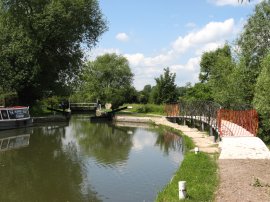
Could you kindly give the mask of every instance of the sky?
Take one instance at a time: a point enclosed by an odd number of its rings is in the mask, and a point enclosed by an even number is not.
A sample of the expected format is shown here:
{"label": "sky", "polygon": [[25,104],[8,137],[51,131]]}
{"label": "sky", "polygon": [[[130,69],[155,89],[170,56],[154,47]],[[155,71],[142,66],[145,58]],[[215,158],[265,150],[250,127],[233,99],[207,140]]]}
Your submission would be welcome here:
{"label": "sky", "polygon": [[137,90],[142,90],[146,84],[155,85],[155,78],[159,77],[164,72],[164,68],[169,67],[171,72],[176,73],[176,78],[175,83],[179,86],[184,86],[189,82],[193,84],[197,82],[200,69],[200,60],[203,53],[207,51],[211,51],[223,46],[226,42],[233,45],[235,41],[241,32],[249,16],[253,13],[255,6],[260,0],[253,0],[249,3],[240,4],[237,0],[131,0],[100,0],[99,3],[101,11],[108,22],[108,31],[101,36],[96,47],[92,49],[87,53],[89,60],[93,60],[98,56],[108,53],[114,53],[122,55],[128,59],[131,70],[134,75],[134,79],[133,84]]}

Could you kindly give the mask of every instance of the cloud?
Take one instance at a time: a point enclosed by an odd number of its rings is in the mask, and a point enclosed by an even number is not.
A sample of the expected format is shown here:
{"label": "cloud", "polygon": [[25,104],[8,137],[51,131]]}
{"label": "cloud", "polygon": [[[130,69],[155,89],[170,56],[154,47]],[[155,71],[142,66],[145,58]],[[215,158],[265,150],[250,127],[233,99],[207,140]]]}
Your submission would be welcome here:
{"label": "cloud", "polygon": [[122,42],[127,42],[129,40],[129,36],[125,33],[119,33],[116,35],[116,39]]}
{"label": "cloud", "polygon": [[144,59],[144,55],[141,53],[138,53],[134,54],[126,54],[124,55],[128,60],[130,64],[130,65],[135,66],[141,65],[143,63]]}
{"label": "cloud", "polygon": [[176,73],[182,70],[192,71],[196,71],[198,69],[200,62],[201,58],[200,56],[198,57],[190,58],[187,62],[186,64],[182,65],[181,64],[171,65],[170,68],[172,72]]}
{"label": "cloud", "polygon": [[234,21],[231,17],[231,19],[226,20],[223,22],[212,22],[208,23],[205,27],[200,30],[196,32],[192,32],[185,36],[184,37],[180,36],[177,40],[173,42],[173,49],[180,53],[184,53],[186,51],[190,48],[195,47],[199,45],[201,45],[212,42],[219,41],[230,36],[234,30]]}
{"label": "cloud", "polygon": [[244,4],[248,3],[246,1],[246,0],[243,1],[242,5],[240,0],[209,0],[209,2],[214,4],[218,6],[224,6],[228,5],[233,6],[242,6],[243,3]]}
{"label": "cloud", "polygon": [[203,53],[216,50],[216,49],[222,47],[223,45],[224,47],[225,41],[222,41],[218,42],[214,42],[208,43],[201,47],[197,49],[195,53],[197,54],[195,55],[202,55]]}
{"label": "cloud", "polygon": [[253,0],[249,2],[248,0],[243,0],[242,4],[241,1],[242,0],[209,0],[207,1],[218,6],[254,6],[252,5],[257,4],[263,1],[264,0]]}
{"label": "cloud", "polygon": [[130,64],[131,69],[134,74],[134,85],[138,91],[148,84],[155,85],[155,78],[159,77],[163,72],[163,68],[169,67],[172,72],[176,73],[176,85],[184,85],[188,82],[194,83],[198,81],[198,76],[200,69],[200,62],[202,54],[207,51],[212,51],[224,45],[226,41],[230,40],[236,35],[238,24],[234,22],[234,19],[228,19],[221,22],[211,22],[200,28],[196,27],[196,29],[185,35],[179,36],[165,48],[161,49],[157,54],[150,56],[146,56],[143,52],[131,53],[123,53],[118,49],[100,49],[93,55],[100,55],[106,53],[114,53],[121,54],[127,58]]}

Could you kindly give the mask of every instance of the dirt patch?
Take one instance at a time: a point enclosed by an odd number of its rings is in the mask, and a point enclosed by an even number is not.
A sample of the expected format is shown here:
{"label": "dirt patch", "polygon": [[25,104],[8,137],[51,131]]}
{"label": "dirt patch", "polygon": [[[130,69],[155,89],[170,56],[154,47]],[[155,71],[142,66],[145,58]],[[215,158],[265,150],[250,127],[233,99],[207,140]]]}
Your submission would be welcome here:
{"label": "dirt patch", "polygon": [[220,183],[218,190],[216,194],[216,202],[263,202],[270,202],[270,160],[218,160],[219,167]]}

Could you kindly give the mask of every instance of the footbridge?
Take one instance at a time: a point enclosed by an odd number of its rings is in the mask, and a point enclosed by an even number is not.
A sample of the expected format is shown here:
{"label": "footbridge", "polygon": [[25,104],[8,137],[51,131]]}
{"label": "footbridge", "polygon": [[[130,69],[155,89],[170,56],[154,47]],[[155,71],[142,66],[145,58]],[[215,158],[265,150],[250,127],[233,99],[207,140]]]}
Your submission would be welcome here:
{"label": "footbridge", "polygon": [[97,103],[93,103],[77,102],[70,102],[69,105],[70,110],[73,112],[84,112],[95,111],[97,107]]}
{"label": "footbridge", "polygon": [[221,149],[220,159],[270,159],[270,152],[266,146],[257,136],[259,121],[257,111],[248,107],[239,107],[231,109],[227,109],[216,103],[212,102],[199,101],[191,102],[182,102],[167,104],[165,106],[166,118],[172,122],[185,124],[195,127],[200,127],[201,130],[209,129],[210,135],[215,135],[220,140],[222,140],[219,145]]}
{"label": "footbridge", "polygon": [[174,122],[180,121],[184,124],[188,121],[193,126],[200,124],[202,130],[204,130],[206,125],[208,126],[211,136],[215,131],[220,137],[229,136],[256,136],[258,129],[258,115],[256,110],[248,108],[235,110],[236,109],[225,109],[220,105],[216,103],[208,101],[204,101],[182,102],[184,101],[175,103],[166,104],[165,109],[167,119]]}

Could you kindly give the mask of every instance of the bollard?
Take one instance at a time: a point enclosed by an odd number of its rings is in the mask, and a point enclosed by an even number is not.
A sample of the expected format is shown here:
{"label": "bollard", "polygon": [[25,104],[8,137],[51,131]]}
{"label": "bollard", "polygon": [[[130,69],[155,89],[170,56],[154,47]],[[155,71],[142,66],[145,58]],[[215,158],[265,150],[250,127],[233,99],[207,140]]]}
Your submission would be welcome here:
{"label": "bollard", "polygon": [[194,152],[195,150],[195,154],[197,154],[199,152],[199,148],[197,147],[195,147]]}
{"label": "bollard", "polygon": [[180,181],[178,182],[179,188],[179,199],[185,199],[186,197],[186,181]]}

